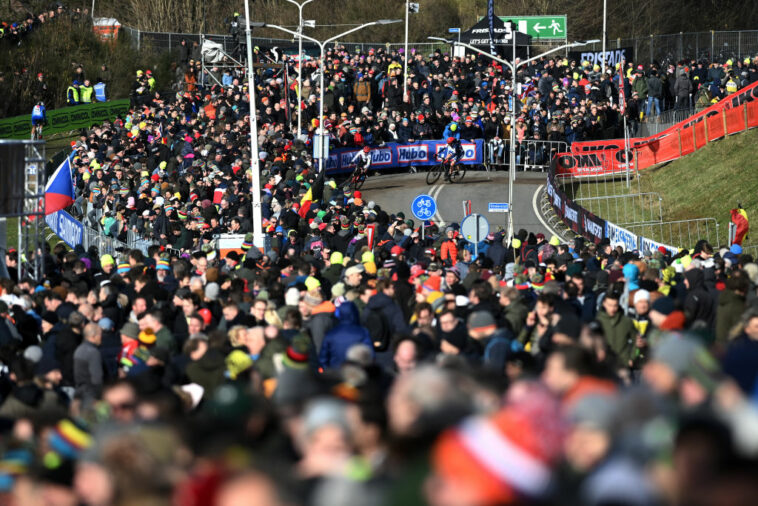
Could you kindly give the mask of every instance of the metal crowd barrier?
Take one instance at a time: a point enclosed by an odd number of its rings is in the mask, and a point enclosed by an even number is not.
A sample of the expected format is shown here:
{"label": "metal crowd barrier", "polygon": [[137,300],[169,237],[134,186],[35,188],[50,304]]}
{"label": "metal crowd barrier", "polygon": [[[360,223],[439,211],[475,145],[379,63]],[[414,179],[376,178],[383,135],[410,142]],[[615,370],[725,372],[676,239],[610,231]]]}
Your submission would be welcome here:
{"label": "metal crowd barrier", "polygon": [[[545,171],[549,169],[551,159],[559,153],[564,153],[568,151],[568,146],[566,142],[562,141],[536,140],[524,140],[516,143],[516,171]],[[486,165],[490,168],[507,170],[510,165],[510,141],[501,139],[493,139],[484,143],[484,157]]]}
{"label": "metal crowd barrier", "polygon": [[715,247],[721,244],[719,240],[719,225],[715,218],[699,218],[695,219],[673,221],[658,223],[634,224],[624,227],[636,235],[645,237],[666,244],[689,248],[694,247],[698,240],[705,240]]}
{"label": "metal crowd barrier", "polygon": [[597,216],[601,216],[621,226],[646,223],[663,223],[662,202],[662,197],[656,192],[639,193],[575,198],[574,201]]}

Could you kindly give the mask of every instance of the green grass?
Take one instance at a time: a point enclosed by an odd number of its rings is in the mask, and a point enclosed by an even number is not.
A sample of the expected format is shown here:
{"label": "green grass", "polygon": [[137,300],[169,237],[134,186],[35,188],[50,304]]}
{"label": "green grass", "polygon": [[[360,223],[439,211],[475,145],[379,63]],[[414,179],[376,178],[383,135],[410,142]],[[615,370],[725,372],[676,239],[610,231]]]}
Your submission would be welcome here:
{"label": "green grass", "polygon": [[[717,241],[713,227],[685,232],[679,227],[675,230],[646,227],[642,229],[631,227],[634,231],[661,241],[679,242],[673,246],[686,246],[698,234],[716,244],[725,244],[730,216],[729,211],[740,203],[747,210],[749,218],[758,216],[758,170],[756,166],[755,147],[758,143],[758,130],[751,130],[710,144],[693,154],[668,164],[641,171],[639,182],[632,180],[631,188],[627,189],[624,181],[595,182],[576,184],[566,188],[568,193],[576,198],[651,192],[659,193],[663,200],[663,221],[667,222],[705,218],[714,218],[719,226]],[[642,206],[639,199],[627,199],[614,206],[605,200],[581,202],[582,206],[615,223],[629,223],[648,218],[657,212],[657,206],[652,209],[649,202]]]}

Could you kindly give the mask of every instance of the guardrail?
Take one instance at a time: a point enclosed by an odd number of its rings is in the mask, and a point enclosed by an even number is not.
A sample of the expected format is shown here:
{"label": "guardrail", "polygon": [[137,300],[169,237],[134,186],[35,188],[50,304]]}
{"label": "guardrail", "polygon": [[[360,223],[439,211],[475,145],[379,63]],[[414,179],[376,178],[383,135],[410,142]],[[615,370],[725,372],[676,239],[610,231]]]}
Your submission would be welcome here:
{"label": "guardrail", "polygon": [[629,225],[625,228],[609,220],[600,217],[571,199],[562,189],[562,182],[570,179],[556,177],[557,165],[557,157],[551,161],[546,184],[548,204],[553,210],[558,219],[572,231],[595,243],[608,239],[612,247],[621,246],[626,250],[636,250],[644,252],[650,252],[662,247],[674,256],[681,245],[692,248],[699,239],[711,240],[713,245],[718,245],[718,224],[714,218],[705,218],[667,222]]}
{"label": "guardrail", "polygon": [[[560,141],[536,140],[532,139],[517,142],[516,151],[516,171],[547,171],[550,166],[550,162],[557,154],[568,151],[568,146],[566,142]],[[488,168],[507,170],[510,165],[510,141],[501,139],[494,139],[484,143],[484,160]]]}
{"label": "guardrail", "polygon": [[611,218],[620,225],[627,225],[647,223],[663,223],[662,198],[656,191],[639,193],[576,198],[575,202],[584,204],[593,213]]}

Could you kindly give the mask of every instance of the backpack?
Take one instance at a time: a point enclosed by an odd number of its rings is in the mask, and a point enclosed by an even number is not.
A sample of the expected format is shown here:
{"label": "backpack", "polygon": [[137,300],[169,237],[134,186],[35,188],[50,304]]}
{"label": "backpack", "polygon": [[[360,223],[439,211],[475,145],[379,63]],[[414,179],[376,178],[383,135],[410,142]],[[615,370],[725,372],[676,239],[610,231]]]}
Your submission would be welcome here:
{"label": "backpack", "polygon": [[391,335],[391,328],[390,323],[387,317],[382,311],[374,310],[368,310],[365,319],[364,325],[369,331],[371,339],[374,344],[375,351],[385,351],[389,346]]}

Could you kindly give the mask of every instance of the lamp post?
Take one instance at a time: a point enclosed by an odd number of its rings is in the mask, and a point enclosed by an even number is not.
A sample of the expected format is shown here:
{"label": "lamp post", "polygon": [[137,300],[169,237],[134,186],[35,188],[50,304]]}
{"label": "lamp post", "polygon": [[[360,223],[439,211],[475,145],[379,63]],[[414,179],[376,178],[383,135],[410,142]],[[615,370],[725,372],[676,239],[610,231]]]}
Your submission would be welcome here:
{"label": "lamp post", "polygon": [[405,5],[405,23],[404,46],[404,58],[403,81],[403,102],[407,93],[407,85],[408,51],[408,36],[409,14],[410,4],[409,0],[406,0]]}
{"label": "lamp post", "polygon": [[443,41],[455,45],[461,46],[488,57],[504,65],[510,69],[512,74],[512,82],[510,96],[512,107],[510,111],[510,149],[509,147],[510,158],[508,200],[510,205],[508,239],[511,240],[513,236],[513,189],[515,182],[515,159],[516,155],[515,146],[515,114],[516,92],[515,88],[517,71],[522,66],[550,54],[566,48],[581,46],[597,42],[596,40],[581,42],[574,42],[557,47],[529,59],[515,63],[516,57],[516,30],[512,29],[511,32],[512,36],[513,58],[512,63],[506,60],[468,44],[437,37],[427,37],[430,39]]}
{"label": "lamp post", "polygon": [[277,25],[259,23],[262,26],[273,28],[310,41],[318,45],[320,49],[321,70],[320,73],[320,93],[319,116],[319,129],[322,141],[321,148],[318,154],[319,166],[319,170],[325,170],[323,155],[324,154],[323,143],[323,137],[324,131],[323,127],[324,109],[324,87],[325,69],[324,60],[325,46],[330,43],[349,34],[370,26],[391,24],[401,22],[401,20],[379,20],[372,22],[363,24],[340,34],[334,36],[322,42],[313,38]]}
{"label": "lamp post", "polygon": [[606,45],[607,33],[606,29],[607,23],[607,0],[603,0],[603,18],[602,41],[602,74],[604,77],[606,70]]}
{"label": "lamp post", "polygon": [[[252,186],[252,207],[254,246],[258,248],[264,247],[264,236],[262,226],[262,215],[260,189],[260,176],[259,159],[257,137],[257,116],[252,52],[251,29],[249,6],[249,0],[245,0],[246,39],[248,82],[250,107],[250,134],[251,156]],[[259,26],[263,23],[253,23],[254,26]]]}
{"label": "lamp post", "polygon": [[[302,83],[303,61],[302,37],[299,37],[299,48],[298,52],[299,60],[298,85],[298,89],[297,93],[298,101],[297,130],[296,138],[301,135],[301,121],[302,99]],[[298,3],[294,0],[286,0],[298,7],[299,14],[298,33],[302,34],[303,26],[303,7],[314,0],[307,0],[301,4]]]}

